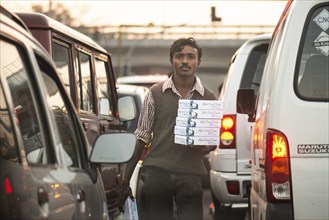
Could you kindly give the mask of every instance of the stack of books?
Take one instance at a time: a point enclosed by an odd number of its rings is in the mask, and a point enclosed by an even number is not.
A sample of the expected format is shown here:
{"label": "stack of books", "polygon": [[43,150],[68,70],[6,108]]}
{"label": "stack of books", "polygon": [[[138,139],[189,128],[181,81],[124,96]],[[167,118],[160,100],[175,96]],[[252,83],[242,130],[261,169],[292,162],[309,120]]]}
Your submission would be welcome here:
{"label": "stack of books", "polygon": [[177,113],[175,129],[175,143],[178,144],[195,146],[200,145],[218,145],[220,140],[219,133],[220,131],[223,107],[223,102],[215,100],[187,100],[183,99],[179,101],[178,111]]}

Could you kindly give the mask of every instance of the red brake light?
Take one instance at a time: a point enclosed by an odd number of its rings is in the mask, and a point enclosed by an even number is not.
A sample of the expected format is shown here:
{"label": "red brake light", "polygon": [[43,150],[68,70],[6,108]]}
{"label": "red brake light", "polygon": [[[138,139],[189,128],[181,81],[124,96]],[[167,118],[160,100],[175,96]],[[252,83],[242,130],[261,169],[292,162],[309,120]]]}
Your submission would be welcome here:
{"label": "red brake light", "polygon": [[276,130],[269,129],[267,132],[266,143],[267,141],[267,148],[266,169],[266,176],[267,198],[271,202],[287,201],[291,199],[291,188],[290,170],[289,149],[288,140],[284,134]]}
{"label": "red brake light", "polygon": [[226,183],[227,189],[229,194],[238,195],[240,194],[239,185],[239,181],[233,180],[235,181],[227,181]]}
{"label": "red brake light", "polygon": [[12,189],[10,181],[8,177],[5,178],[5,184],[4,182],[5,188],[5,190],[7,194],[8,194],[12,193]]}
{"label": "red brake light", "polygon": [[234,148],[236,147],[235,140],[235,128],[236,116],[234,115],[224,115],[221,121],[220,138],[220,144],[219,148]]}

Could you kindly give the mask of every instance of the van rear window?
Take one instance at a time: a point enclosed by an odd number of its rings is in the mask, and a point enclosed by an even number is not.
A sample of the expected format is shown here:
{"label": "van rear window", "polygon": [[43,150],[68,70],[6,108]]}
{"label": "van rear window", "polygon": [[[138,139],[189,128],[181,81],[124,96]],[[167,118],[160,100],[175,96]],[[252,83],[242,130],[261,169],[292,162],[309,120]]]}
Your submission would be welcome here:
{"label": "van rear window", "polygon": [[244,70],[243,77],[241,81],[240,88],[249,88],[254,89],[255,93],[256,94],[257,94],[259,89],[260,83],[263,73],[266,57],[269,44],[267,43],[268,44],[263,44],[256,47],[251,51],[249,56]]}
{"label": "van rear window", "polygon": [[312,101],[329,101],[329,27],[328,23],[329,13],[329,8],[327,5],[323,5],[311,11],[304,29],[301,45],[301,51],[297,65],[295,79],[295,86],[296,92],[301,99]]}

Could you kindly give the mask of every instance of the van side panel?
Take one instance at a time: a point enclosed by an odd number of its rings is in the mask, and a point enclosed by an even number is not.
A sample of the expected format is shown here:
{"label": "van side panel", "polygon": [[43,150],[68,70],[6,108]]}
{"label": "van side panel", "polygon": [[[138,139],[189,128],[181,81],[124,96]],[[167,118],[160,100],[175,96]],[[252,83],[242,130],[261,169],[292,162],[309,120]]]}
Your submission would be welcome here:
{"label": "van side panel", "polygon": [[[293,88],[295,65],[288,64],[289,62],[296,63],[300,39],[302,35],[302,25],[294,26],[294,28],[287,28],[285,31],[287,36],[294,36],[294,40],[290,37],[291,41],[285,40],[282,49],[285,52],[280,53],[278,59],[278,71],[273,73],[274,76],[271,95],[268,98],[267,123],[266,128],[274,128],[281,131],[287,136],[289,144],[292,186],[291,185],[295,219],[329,219],[329,214],[328,208],[329,200],[329,187],[328,183],[329,179],[329,155],[328,150],[316,153],[304,153],[297,148],[307,145],[309,146],[326,145],[328,149],[329,139],[329,113],[329,106],[328,102],[314,102],[302,100],[298,98]],[[308,23],[305,20],[311,4],[306,2],[298,2],[293,10],[288,18],[287,27],[289,27],[296,23]]]}
{"label": "van side panel", "polygon": [[[96,42],[87,36],[40,13],[16,13],[26,24],[32,33],[52,56],[58,69],[61,70],[60,76],[65,84],[66,88],[69,92],[89,142],[88,147],[92,146],[99,135],[103,133],[112,132],[118,132],[126,129],[120,122],[118,108],[118,101],[115,78],[110,54]],[[108,208],[110,216],[118,210],[117,204],[121,183],[119,178],[123,171],[120,164],[107,164],[100,167],[102,177],[108,200]],[[107,113],[100,114],[99,107],[101,99],[107,99],[109,103],[109,109]],[[55,55],[56,50],[54,46],[56,44],[63,46],[67,49],[67,57],[61,56],[65,53]],[[105,85],[102,89],[99,84],[100,79],[106,81]],[[91,152],[90,147],[86,151]],[[64,75],[64,69],[67,70]]]}
{"label": "van side panel", "polygon": [[[323,1],[294,1],[288,14],[271,46],[261,85],[255,125],[253,129],[252,154],[253,159],[251,203],[253,219],[276,219],[276,209],[286,202],[276,203],[270,203],[268,198],[265,184],[266,178],[266,172],[264,168],[266,147],[266,130],[273,129],[280,131],[287,137],[290,157],[289,157],[291,181],[291,201],[290,206],[292,210],[292,216],[284,212],[279,212],[280,219],[329,219],[329,149],[329,105],[328,100],[319,101],[303,99],[296,94],[294,80],[297,65],[300,58],[298,54],[301,49],[304,32],[304,28],[309,24],[315,22],[314,19],[306,20],[309,13],[313,13],[313,7]],[[329,60],[328,55],[319,53],[318,56],[325,56]],[[324,33],[328,37],[328,28]],[[328,3],[322,5],[328,7]],[[323,32],[320,29],[319,34]]]}

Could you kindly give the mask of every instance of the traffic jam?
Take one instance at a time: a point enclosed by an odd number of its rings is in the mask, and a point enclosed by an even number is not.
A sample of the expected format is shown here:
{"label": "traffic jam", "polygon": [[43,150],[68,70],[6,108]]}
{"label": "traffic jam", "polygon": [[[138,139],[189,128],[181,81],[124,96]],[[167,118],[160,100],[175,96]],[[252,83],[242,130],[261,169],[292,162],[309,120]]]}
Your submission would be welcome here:
{"label": "traffic jam", "polygon": [[[168,39],[163,34],[160,47],[166,44],[167,72],[159,74],[159,68],[147,66],[150,74],[134,74],[131,67],[117,68],[117,63],[140,51],[135,41],[140,34],[130,35],[121,27],[117,45],[128,42],[130,49],[110,50],[101,46],[99,34],[88,35],[80,29],[71,27],[49,13],[11,10],[7,1],[0,2],[0,219],[29,219],[178,220],[329,220],[329,2],[324,0],[286,0],[275,25],[269,33],[256,33],[241,42],[229,56],[226,69],[221,80],[210,78],[218,88],[217,93],[200,72],[207,61],[207,50],[198,34],[182,34]],[[138,44],[156,45],[147,35]],[[222,22],[212,7],[212,22]],[[121,70],[131,71],[131,75],[117,76]],[[128,55],[124,58],[118,56],[123,50]],[[160,53],[153,50],[154,59]]]}

